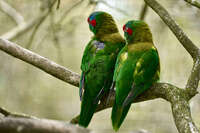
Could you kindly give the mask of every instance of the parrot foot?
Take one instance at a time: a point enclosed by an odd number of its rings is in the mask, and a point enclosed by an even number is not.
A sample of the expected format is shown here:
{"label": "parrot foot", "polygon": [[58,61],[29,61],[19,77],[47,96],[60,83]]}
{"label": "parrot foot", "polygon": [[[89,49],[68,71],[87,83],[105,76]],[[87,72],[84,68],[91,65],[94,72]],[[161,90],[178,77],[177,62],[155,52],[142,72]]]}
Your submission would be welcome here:
{"label": "parrot foot", "polygon": [[131,88],[131,90],[123,103],[122,107],[125,107],[126,106],[132,102],[132,98],[134,94],[134,83]]}

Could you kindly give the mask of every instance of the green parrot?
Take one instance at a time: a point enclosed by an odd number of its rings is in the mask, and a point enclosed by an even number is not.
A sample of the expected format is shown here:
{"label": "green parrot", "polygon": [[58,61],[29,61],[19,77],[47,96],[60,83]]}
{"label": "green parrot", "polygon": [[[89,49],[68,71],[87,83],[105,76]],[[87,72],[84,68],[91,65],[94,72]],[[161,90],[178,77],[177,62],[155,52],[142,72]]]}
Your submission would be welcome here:
{"label": "green parrot", "polygon": [[90,30],[94,33],[94,35],[91,40],[87,45],[84,51],[82,59],[81,69],[82,71],[80,81],[80,85],[79,92],[81,101],[81,108],[79,121],[79,125],[84,127],[88,126],[99,102],[105,94],[108,94],[110,86],[111,86],[113,77],[115,64],[117,56],[120,51],[125,45],[125,41],[121,35],[119,34],[118,29],[111,15],[105,12],[98,11],[93,13],[89,16],[88,21]]}
{"label": "green parrot", "polygon": [[126,37],[127,44],[120,52],[117,58],[114,73],[113,81],[111,89],[112,91],[116,86],[116,92],[115,101],[112,110],[112,115],[111,115],[113,130],[117,131],[120,127],[127,114],[132,102],[137,96],[141,94],[152,86],[152,84],[159,80],[160,74],[160,69],[159,56],[156,48],[153,43],[151,31],[146,23],[142,21],[128,21],[123,28],[125,39]]}

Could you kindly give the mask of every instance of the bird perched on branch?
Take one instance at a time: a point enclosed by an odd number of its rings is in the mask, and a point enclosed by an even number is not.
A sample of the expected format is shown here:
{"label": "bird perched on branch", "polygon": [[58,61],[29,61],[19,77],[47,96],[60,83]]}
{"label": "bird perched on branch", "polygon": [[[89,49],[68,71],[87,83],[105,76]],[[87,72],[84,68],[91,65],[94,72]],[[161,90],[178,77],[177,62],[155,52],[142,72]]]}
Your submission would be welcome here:
{"label": "bird perched on branch", "polygon": [[80,88],[79,92],[80,94],[80,98],[82,101],[81,105],[81,109],[79,121],[79,125],[86,127],[88,126],[94,113],[99,102],[104,95],[109,92],[110,85],[112,84],[112,81],[116,59],[119,51],[122,49],[125,44],[125,41],[119,33],[116,25],[111,15],[105,12],[99,11],[98,12],[94,12],[89,16],[88,21],[90,30],[94,33],[94,35],[91,40],[87,45],[85,49],[83,54],[81,68],[82,72],[80,82]]}
{"label": "bird perched on branch", "polygon": [[132,102],[136,99],[138,95],[140,95],[152,86],[152,84],[159,80],[160,70],[159,56],[156,48],[153,43],[151,31],[146,23],[142,21],[128,21],[123,28],[125,39],[126,37],[127,44],[120,52],[117,58],[111,90],[113,90],[116,86],[116,93],[114,105],[112,109],[112,113],[111,117],[114,130],[117,131],[120,127],[127,114]]}

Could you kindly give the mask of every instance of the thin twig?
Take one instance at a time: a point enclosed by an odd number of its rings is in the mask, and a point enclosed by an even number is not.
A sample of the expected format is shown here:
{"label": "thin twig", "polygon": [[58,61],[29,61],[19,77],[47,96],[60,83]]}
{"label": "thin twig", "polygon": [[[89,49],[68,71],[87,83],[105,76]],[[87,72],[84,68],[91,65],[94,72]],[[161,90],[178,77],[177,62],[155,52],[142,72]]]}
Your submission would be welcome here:
{"label": "thin twig", "polygon": [[195,7],[200,9],[200,3],[196,0],[183,0],[186,2]]}
{"label": "thin twig", "polygon": [[77,2],[64,12],[63,14],[57,22],[59,24],[63,22],[68,14],[75,8],[81,4],[84,0],[81,0]]}
{"label": "thin twig", "polygon": [[25,114],[13,113],[9,111],[2,107],[0,107],[0,113],[2,114],[6,117],[9,117],[7,116],[12,117],[17,117],[26,118],[39,119],[37,118],[36,117]]}
{"label": "thin twig", "polygon": [[10,16],[10,18],[14,20],[16,23],[16,24],[20,25],[24,23],[25,23],[24,18],[18,11],[3,0],[1,0],[0,3],[0,9],[9,16]]}
{"label": "thin twig", "polygon": [[148,6],[145,2],[140,13],[140,17],[139,20],[144,20],[146,16],[148,10]]}
{"label": "thin twig", "polygon": [[46,19],[52,10],[53,5],[54,5],[57,0],[54,0],[51,4],[51,1],[48,2],[50,2],[49,6],[47,10],[49,10],[46,12],[49,12],[45,15],[47,16],[45,16],[41,19],[39,21],[36,25],[32,33],[26,46],[27,49],[30,49],[31,46],[35,36],[39,28]]}
{"label": "thin twig", "polygon": [[60,6],[60,0],[56,0],[58,1],[57,4],[56,9],[58,10]]}
{"label": "thin twig", "polygon": [[54,12],[51,12],[50,19],[50,24],[53,36],[53,39],[52,37],[54,44],[54,45],[57,51],[57,56],[58,54],[57,59],[58,60],[60,64],[61,64],[65,63],[63,61],[62,50],[61,50],[59,38],[57,34],[58,31],[56,26],[57,26],[55,22],[55,17]]}
{"label": "thin twig", "polygon": [[43,13],[29,22],[25,23],[23,23],[12,29],[6,33],[5,33],[2,35],[0,37],[8,40],[12,40],[21,35],[25,33],[31,29],[37,24],[39,23],[41,19],[45,18],[48,13],[48,11],[44,11]]}

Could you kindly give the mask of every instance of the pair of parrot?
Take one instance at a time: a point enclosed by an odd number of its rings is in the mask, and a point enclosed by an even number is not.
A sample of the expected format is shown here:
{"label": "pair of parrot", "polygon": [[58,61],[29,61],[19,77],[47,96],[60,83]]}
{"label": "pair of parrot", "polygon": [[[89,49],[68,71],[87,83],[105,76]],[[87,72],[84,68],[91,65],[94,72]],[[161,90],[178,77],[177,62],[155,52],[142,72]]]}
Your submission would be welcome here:
{"label": "pair of parrot", "polygon": [[80,88],[79,90],[81,102],[81,109],[79,121],[79,126],[87,127],[89,124],[100,100],[101,100],[103,96],[108,95],[110,91],[116,88],[116,92],[114,104],[112,110],[112,114],[111,116],[113,128],[116,132],[120,127],[127,114],[131,104],[137,96],[141,94],[146,90],[150,88],[152,84],[159,80],[160,70],[159,56],[156,48],[153,43],[151,31],[146,23],[142,21],[128,21],[123,27],[124,34],[126,42],[120,34],[114,20],[110,14],[100,11],[93,12],[89,17],[88,20],[90,30],[95,34],[87,45],[84,51],[82,59],[81,69],[82,71],[80,81]]}

